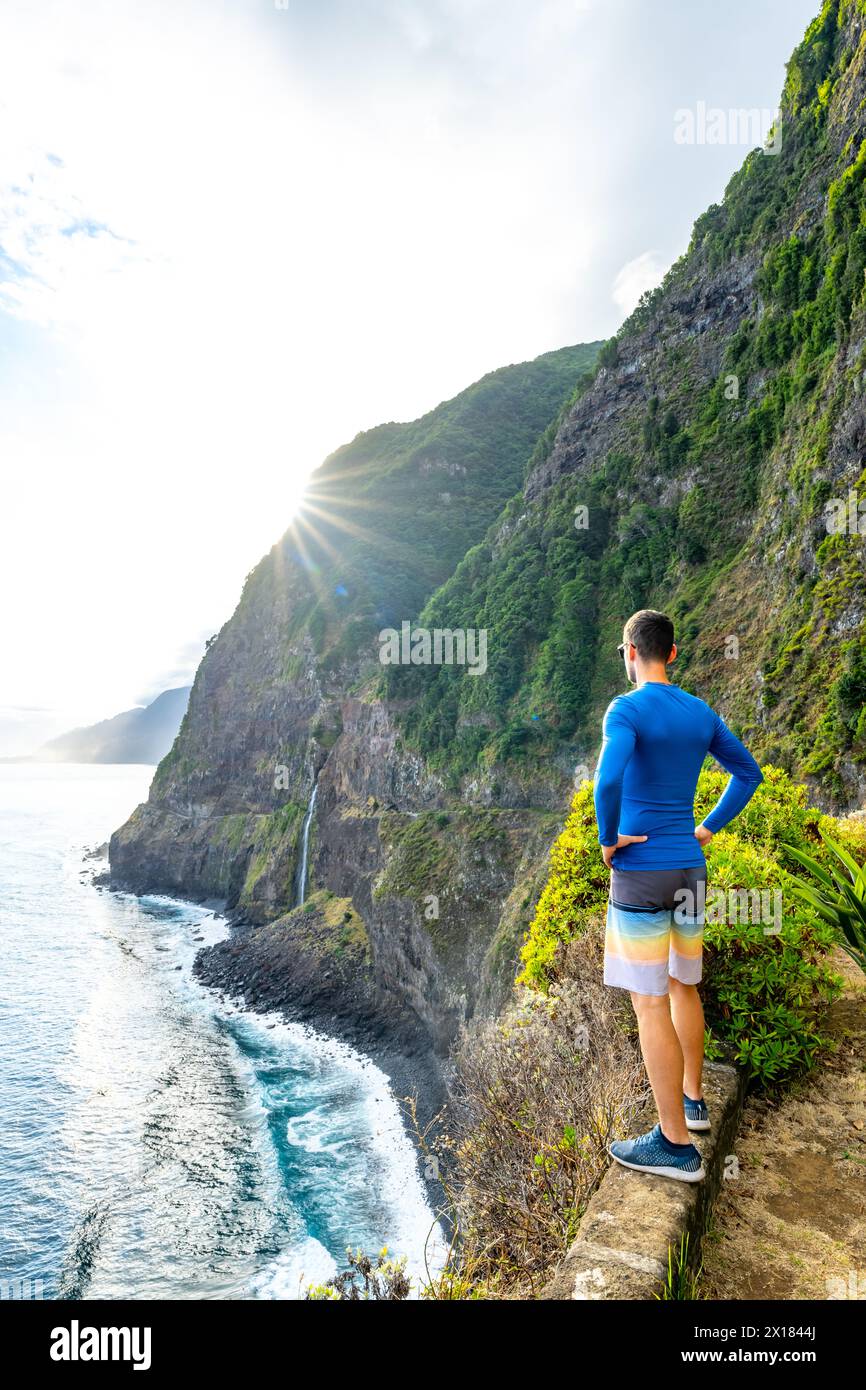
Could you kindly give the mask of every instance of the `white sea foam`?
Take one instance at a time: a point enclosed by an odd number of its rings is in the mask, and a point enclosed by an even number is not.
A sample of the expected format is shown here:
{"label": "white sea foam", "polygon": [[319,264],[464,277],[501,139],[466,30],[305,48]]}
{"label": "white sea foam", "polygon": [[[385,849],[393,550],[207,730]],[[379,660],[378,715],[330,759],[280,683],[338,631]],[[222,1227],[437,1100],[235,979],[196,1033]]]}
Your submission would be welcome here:
{"label": "white sea foam", "polygon": [[[401,1111],[386,1074],[373,1061],[349,1045],[299,1023],[286,1022],[277,1012],[261,1014],[244,1011],[245,1026],[266,1031],[266,1037],[275,1043],[278,1038],[307,1057],[318,1058],[324,1069],[349,1073],[357,1092],[356,1130],[360,1141],[364,1142],[372,1158],[370,1177],[380,1188],[373,1196],[382,1210],[381,1242],[393,1256],[405,1255],[415,1289],[443,1267],[448,1245],[442,1227],[434,1218],[421,1177],[417,1152],[405,1129]],[[346,1141],[327,1141],[327,1117],[312,1110],[291,1121],[289,1139],[311,1154],[337,1151]]]}
{"label": "white sea foam", "polygon": [[303,1298],[306,1288],[310,1285],[322,1284],[339,1271],[334,1259],[320,1242],[309,1236],[278,1257],[252,1283],[251,1290],[257,1298],[273,1300],[289,1300]]}

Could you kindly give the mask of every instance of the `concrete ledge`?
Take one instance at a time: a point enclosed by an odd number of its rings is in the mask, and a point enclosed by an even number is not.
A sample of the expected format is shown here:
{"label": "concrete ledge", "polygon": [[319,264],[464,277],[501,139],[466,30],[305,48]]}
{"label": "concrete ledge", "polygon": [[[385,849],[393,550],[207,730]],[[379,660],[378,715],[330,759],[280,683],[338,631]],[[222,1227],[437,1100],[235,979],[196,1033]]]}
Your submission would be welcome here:
{"label": "concrete ledge", "polygon": [[[542,1294],[542,1299],[636,1300],[652,1298],[666,1278],[670,1246],[677,1252],[683,1232],[689,1233],[689,1263],[696,1261],[710,1209],[723,1179],[726,1156],[732,1153],[743,1103],[744,1085],[741,1074],[733,1067],[705,1062],[704,1089],[712,1124],[711,1132],[692,1136],[703,1157],[707,1177],[699,1183],[691,1184],[626,1169],[613,1161],[588,1205],[577,1236],[557,1272]],[[634,1133],[640,1133],[657,1122],[652,1106],[637,1117]]]}

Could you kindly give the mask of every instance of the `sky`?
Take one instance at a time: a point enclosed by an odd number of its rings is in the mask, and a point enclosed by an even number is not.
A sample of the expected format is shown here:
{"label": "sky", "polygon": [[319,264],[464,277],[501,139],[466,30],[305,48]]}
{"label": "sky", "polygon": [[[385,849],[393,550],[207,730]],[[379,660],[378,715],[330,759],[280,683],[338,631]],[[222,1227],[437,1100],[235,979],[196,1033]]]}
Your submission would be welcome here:
{"label": "sky", "polygon": [[694,218],[716,200],[753,143],[682,142],[683,113],[709,108],[774,114],[787,60],[819,6],[818,0],[438,0],[16,0],[0,1],[0,755],[24,754],[62,730],[110,716],[191,679],[207,639],[231,616],[246,575],[287,527],[311,471],[334,449],[384,420],[413,420],[490,371],[567,345],[607,337],[687,246]]}

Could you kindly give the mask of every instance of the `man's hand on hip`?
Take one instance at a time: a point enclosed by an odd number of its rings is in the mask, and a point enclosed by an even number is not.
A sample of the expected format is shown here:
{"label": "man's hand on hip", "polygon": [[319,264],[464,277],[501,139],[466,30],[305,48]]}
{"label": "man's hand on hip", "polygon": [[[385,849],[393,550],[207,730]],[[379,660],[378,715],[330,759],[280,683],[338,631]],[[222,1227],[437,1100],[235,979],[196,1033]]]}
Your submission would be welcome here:
{"label": "man's hand on hip", "polygon": [[700,845],[704,847],[709,844],[713,837],[713,833],[705,825],[700,825],[695,829],[694,834]]}
{"label": "man's hand on hip", "polygon": [[645,842],[649,838],[645,835],[625,835],[619,834],[616,845],[610,846],[601,846],[602,853],[605,864],[608,868],[612,867],[613,858],[617,850],[627,845],[635,843]]}

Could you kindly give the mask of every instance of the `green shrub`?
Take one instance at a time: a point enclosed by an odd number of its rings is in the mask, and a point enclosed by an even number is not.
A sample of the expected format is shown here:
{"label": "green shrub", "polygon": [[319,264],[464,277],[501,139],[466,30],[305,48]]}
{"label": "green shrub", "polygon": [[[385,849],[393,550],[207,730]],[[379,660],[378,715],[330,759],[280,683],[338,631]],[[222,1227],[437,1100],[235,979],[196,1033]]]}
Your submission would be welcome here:
{"label": "green shrub", "polygon": [[406,1256],[395,1258],[389,1254],[387,1247],[382,1248],[375,1260],[363,1251],[347,1248],[346,1254],[347,1268],[320,1285],[309,1284],[304,1294],[305,1299],[311,1301],[403,1301],[410,1297],[411,1281],[406,1273]]}
{"label": "green shrub", "polygon": [[602,911],[607,897],[609,877],[600,855],[598,844],[591,782],[585,781],[573,798],[571,812],[562,832],[552,847],[550,876],[537,904],[536,912],[521,953],[524,966],[517,982],[546,993],[557,975],[557,955],[560,947],[582,934],[591,915]]}
{"label": "green shrub", "polygon": [[619,360],[618,343],[615,336],[604,343],[598,355],[598,362],[601,367],[606,368],[610,368],[616,366]]}
{"label": "green shrub", "polygon": [[808,881],[792,875],[793,891],[797,897],[811,904],[822,918],[836,931],[838,943],[862,970],[866,970],[866,865],[861,865],[822,829],[822,837],[838,862],[826,869],[813,858],[792,846],[786,846],[790,856],[810,873],[811,877]]}

